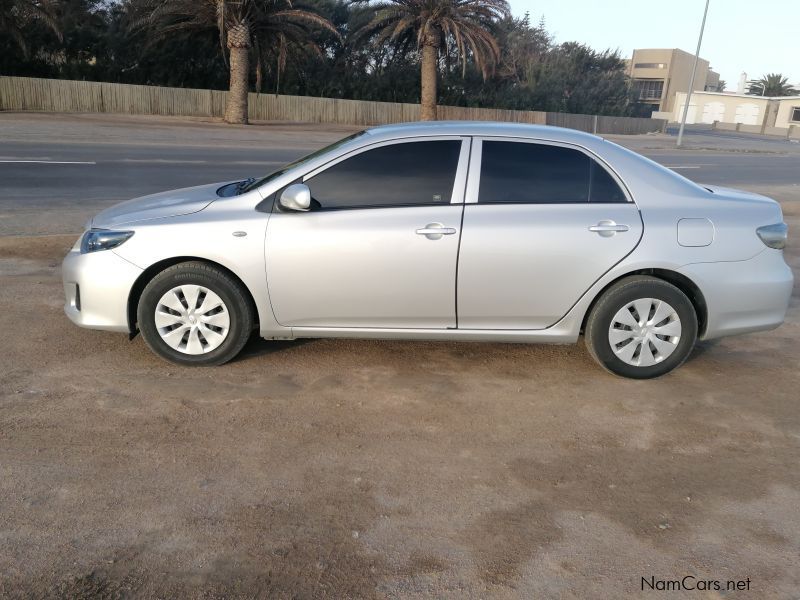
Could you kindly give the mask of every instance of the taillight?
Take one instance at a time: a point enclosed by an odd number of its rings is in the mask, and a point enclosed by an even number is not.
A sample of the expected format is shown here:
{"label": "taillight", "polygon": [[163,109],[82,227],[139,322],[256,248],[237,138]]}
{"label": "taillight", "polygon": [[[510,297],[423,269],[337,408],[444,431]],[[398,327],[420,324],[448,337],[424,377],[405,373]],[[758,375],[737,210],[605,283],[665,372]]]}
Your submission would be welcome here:
{"label": "taillight", "polygon": [[756,233],[765,245],[774,249],[781,249],[785,248],[788,234],[788,228],[785,222],[766,226],[764,226],[757,228]]}

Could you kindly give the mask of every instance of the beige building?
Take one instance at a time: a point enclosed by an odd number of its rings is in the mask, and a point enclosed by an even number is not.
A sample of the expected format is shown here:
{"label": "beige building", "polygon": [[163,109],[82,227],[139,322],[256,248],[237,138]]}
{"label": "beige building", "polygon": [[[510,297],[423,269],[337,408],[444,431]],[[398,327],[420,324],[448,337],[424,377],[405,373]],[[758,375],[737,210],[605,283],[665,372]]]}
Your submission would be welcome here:
{"label": "beige building", "polygon": [[[714,124],[730,125],[741,131],[779,135],[793,135],[792,130],[800,131],[800,96],[784,97],[764,97],[755,95],[701,92],[693,92],[687,114],[687,124],[703,123]],[[686,93],[678,92],[673,102],[674,108],[669,117],[671,122],[679,122],[686,103]]]}
{"label": "beige building", "polygon": [[[694,55],[679,49],[638,49],[633,51],[632,57],[628,62],[628,74],[633,82],[633,88],[638,94],[638,99],[643,103],[650,106],[655,111],[672,112],[676,93],[688,91],[694,60]],[[699,58],[694,87],[694,91],[718,91],[719,81],[719,74],[710,69],[709,61]]]}

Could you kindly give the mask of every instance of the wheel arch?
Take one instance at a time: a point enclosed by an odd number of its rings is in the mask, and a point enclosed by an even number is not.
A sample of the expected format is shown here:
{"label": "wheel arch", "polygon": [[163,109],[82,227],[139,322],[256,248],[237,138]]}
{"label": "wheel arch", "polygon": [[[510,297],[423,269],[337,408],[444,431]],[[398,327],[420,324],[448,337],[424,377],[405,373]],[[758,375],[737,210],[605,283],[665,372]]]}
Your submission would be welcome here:
{"label": "wheel arch", "polygon": [[595,305],[608,289],[622,279],[637,275],[647,275],[670,283],[682,291],[687,296],[694,307],[698,322],[698,338],[702,338],[706,331],[708,320],[708,307],[704,296],[698,285],[685,275],[669,269],[657,268],[645,268],[628,272],[619,276],[606,284],[594,297],[588,307],[583,317],[581,325],[581,333],[585,330],[586,323]]}
{"label": "wheel arch", "polygon": [[241,278],[229,268],[215,261],[204,258],[191,256],[182,256],[165,259],[154,263],[142,272],[132,286],[129,294],[127,306],[128,330],[132,336],[137,330],[137,307],[144,289],[151,280],[161,272],[170,267],[187,262],[201,262],[215,267],[223,271],[240,283],[247,294],[247,298],[253,311],[254,323],[257,329],[260,322],[258,307],[251,291]]}

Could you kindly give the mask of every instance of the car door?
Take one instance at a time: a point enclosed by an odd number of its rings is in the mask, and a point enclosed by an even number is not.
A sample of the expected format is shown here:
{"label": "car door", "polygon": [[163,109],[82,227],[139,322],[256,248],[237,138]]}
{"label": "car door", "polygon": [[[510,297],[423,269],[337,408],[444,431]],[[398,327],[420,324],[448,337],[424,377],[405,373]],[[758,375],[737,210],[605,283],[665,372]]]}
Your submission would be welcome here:
{"label": "car door", "polygon": [[376,144],[353,152],[305,176],[302,181],[311,189],[312,207],[308,212],[284,212],[277,206],[269,220],[266,241],[267,281],[274,314],[280,325],[298,327],[355,328],[455,328],[455,279],[470,139],[450,136],[432,138],[414,138]]}
{"label": "car door", "polygon": [[626,194],[616,177],[595,158],[581,148],[562,144],[522,140],[484,138],[474,140],[464,215],[457,282],[458,327],[469,329],[544,329],[556,323],[601,276],[633,250],[641,238],[642,222],[638,209]]}

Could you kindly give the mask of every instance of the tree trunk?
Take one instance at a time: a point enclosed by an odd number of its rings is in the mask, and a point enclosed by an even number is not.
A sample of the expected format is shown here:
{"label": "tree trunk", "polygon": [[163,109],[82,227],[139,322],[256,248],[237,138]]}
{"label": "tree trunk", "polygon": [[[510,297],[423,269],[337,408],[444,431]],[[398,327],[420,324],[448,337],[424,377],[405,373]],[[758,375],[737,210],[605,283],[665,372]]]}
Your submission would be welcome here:
{"label": "tree trunk", "polygon": [[422,48],[421,71],[421,103],[420,120],[425,121],[437,120],[437,73],[438,47],[431,44],[425,44]]}
{"label": "tree trunk", "polygon": [[248,124],[249,63],[250,35],[249,26],[245,23],[240,23],[228,29],[228,47],[230,51],[230,84],[224,120],[229,123],[236,124]]}

